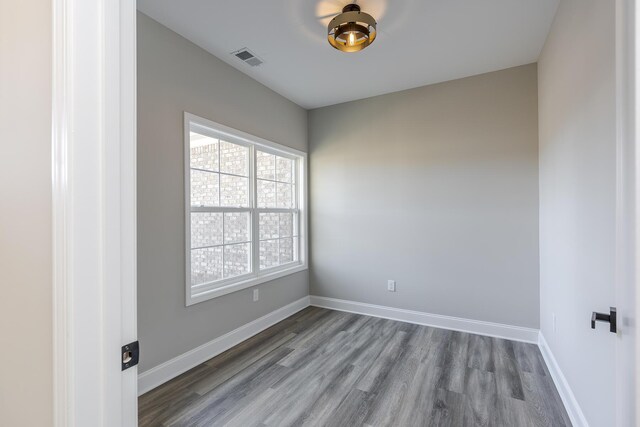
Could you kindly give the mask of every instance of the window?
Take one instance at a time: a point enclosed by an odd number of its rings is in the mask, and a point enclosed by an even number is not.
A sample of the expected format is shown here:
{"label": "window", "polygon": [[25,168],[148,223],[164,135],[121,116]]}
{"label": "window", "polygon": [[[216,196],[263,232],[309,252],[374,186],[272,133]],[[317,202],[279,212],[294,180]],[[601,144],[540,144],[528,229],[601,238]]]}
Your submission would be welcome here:
{"label": "window", "polygon": [[185,112],[185,151],[186,237],[187,305],[192,304],[262,283],[306,268],[306,226],[304,173],[306,166],[306,155],[299,151],[270,142],[189,114]]}

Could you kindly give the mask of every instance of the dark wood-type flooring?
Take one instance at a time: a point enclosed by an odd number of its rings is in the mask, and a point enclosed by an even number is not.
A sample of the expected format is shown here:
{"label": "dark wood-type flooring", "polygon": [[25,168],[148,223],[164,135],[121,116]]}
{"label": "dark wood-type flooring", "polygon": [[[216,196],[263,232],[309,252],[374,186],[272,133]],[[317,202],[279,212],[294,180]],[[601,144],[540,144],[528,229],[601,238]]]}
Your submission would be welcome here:
{"label": "dark wood-type flooring", "polygon": [[312,307],[309,307],[216,357],[196,367],[139,398],[139,426],[419,426],[571,426],[570,422],[537,346],[529,344]]}

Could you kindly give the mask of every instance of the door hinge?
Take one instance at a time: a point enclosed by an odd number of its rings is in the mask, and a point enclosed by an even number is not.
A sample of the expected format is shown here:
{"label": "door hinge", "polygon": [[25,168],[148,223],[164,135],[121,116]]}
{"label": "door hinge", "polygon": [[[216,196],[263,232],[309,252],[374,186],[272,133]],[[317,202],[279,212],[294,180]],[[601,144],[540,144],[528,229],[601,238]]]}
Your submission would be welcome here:
{"label": "door hinge", "polygon": [[122,371],[123,371],[138,364],[139,358],[139,343],[140,342],[136,341],[122,346],[121,353]]}

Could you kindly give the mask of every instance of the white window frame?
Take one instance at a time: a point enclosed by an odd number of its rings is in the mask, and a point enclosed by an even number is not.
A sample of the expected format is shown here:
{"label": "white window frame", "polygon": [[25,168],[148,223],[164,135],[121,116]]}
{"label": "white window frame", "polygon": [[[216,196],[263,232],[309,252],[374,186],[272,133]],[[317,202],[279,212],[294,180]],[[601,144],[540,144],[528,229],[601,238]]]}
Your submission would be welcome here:
{"label": "white window frame", "polygon": [[[185,197],[185,283],[186,307],[191,305],[254,286],[307,269],[308,265],[308,235],[307,162],[307,153],[261,138],[189,113],[184,112],[184,181]],[[251,158],[249,176],[250,205],[248,208],[216,207],[216,211],[225,212],[252,212],[251,235],[252,251],[251,255],[252,273],[199,285],[195,288],[191,286],[191,213],[201,209],[191,206],[190,165],[190,134],[194,126],[198,133],[249,147],[249,154]],[[253,204],[257,203],[255,163],[256,149],[296,160],[296,194],[298,213],[298,260],[293,262],[262,270],[259,269],[259,256],[258,217],[260,212],[289,212],[291,209],[259,208]],[[210,211],[206,207],[201,211]]]}

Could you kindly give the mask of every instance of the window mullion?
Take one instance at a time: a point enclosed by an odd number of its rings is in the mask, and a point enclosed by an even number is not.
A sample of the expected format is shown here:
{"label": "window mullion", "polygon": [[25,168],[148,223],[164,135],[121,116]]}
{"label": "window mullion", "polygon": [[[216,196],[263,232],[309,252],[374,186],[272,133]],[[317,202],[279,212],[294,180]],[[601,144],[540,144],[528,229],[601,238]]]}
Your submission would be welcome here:
{"label": "window mullion", "polygon": [[225,214],[223,211],[222,216],[222,275],[223,279],[226,278],[225,263]]}
{"label": "window mullion", "polygon": [[277,177],[278,179],[277,172],[277,157],[278,156],[274,157],[274,185],[274,194],[275,206],[278,207],[278,186]]}
{"label": "window mullion", "polygon": [[[218,156],[218,206],[221,206],[221,197],[222,199],[221,190],[221,165],[222,167],[221,158],[221,142],[219,138],[218,141],[218,148],[217,152]],[[224,236],[223,234],[223,238],[224,240]]]}
{"label": "window mullion", "polygon": [[[221,176],[222,164],[221,157],[222,141],[218,138],[218,186],[218,206],[222,206],[221,202],[222,198],[221,183],[222,174]],[[225,263],[225,214],[226,213],[222,212],[222,278],[224,279],[226,278]]]}
{"label": "window mullion", "polygon": [[249,149],[249,174],[250,198],[249,203],[251,210],[255,209],[257,205],[257,201],[256,199],[257,195],[256,190],[257,185],[256,180],[256,170],[255,172],[256,164],[256,158],[255,147],[251,146]]}
{"label": "window mullion", "polygon": [[249,172],[250,178],[250,187],[251,195],[250,199],[251,213],[251,220],[252,224],[251,231],[251,239],[252,243],[251,247],[252,251],[252,272],[257,275],[259,271],[259,215],[256,209],[257,207],[257,155],[255,146],[250,146],[250,160],[249,164],[250,168]]}
{"label": "window mullion", "polygon": [[280,265],[281,264],[280,249],[281,234],[280,213],[277,214],[278,218],[278,236],[277,245],[278,261],[278,265]]}

